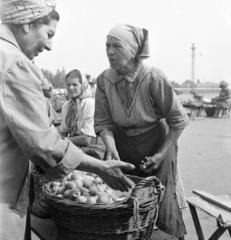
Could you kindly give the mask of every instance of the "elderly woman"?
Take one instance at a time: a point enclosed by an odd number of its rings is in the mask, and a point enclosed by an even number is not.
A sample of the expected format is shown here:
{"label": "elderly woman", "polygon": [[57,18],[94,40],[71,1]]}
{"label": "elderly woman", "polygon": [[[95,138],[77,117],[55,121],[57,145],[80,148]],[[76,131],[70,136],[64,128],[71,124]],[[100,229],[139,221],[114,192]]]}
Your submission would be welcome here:
{"label": "elderly woman", "polygon": [[221,88],[220,91],[219,96],[213,99],[212,100],[213,104],[214,102],[216,106],[215,114],[214,112],[214,117],[225,116],[226,111],[228,111],[230,103],[227,101],[230,99],[230,95],[228,87],[228,83],[225,81],[221,81],[219,87]]}
{"label": "elderly woman", "polygon": [[182,239],[186,231],[179,205],[177,199],[176,189],[177,171],[177,140],[189,121],[186,113],[177,98],[173,88],[163,73],[156,68],[145,65],[141,60],[149,56],[148,47],[148,30],[128,25],[119,24],[112,28],[107,36],[106,45],[106,50],[110,65],[111,67],[98,76],[97,82],[95,116],[95,130],[102,138],[106,147],[106,159],[117,159],[132,163],[137,167],[131,174],[144,177],[151,175],[157,176],[166,187],[165,194],[160,206],[159,216],[157,224],[159,228],[181,239]]}

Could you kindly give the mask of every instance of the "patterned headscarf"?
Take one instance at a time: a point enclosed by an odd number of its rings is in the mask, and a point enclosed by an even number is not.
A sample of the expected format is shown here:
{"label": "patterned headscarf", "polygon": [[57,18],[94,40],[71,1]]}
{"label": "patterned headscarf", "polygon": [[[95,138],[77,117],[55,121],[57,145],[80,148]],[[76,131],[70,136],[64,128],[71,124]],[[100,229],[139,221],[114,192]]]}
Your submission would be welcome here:
{"label": "patterned headscarf", "polygon": [[40,18],[47,16],[55,7],[55,0],[1,0],[0,3],[0,11],[1,19],[2,23],[7,24],[26,24],[34,21]]}
{"label": "patterned headscarf", "polygon": [[112,28],[108,34],[108,36],[112,36],[118,39],[130,48],[136,53],[136,58],[140,58],[140,59],[149,57],[149,51],[148,34],[148,30],[141,28],[129,25],[123,24],[117,24]]}

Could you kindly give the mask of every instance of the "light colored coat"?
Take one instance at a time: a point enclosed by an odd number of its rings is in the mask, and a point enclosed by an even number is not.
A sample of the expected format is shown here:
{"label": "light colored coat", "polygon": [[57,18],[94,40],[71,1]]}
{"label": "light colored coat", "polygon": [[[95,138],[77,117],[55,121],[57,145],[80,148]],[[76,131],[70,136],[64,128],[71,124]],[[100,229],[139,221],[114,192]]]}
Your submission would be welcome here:
{"label": "light colored coat", "polygon": [[41,86],[42,73],[21,51],[11,31],[4,25],[0,25],[0,134],[0,234],[0,239],[9,240],[23,239],[25,228],[25,215],[27,211],[28,201],[29,179],[29,159],[35,163],[45,168],[47,173],[51,176],[60,177],[65,175],[77,167],[80,162],[76,156],[80,150],[72,144],[69,140],[61,138],[55,127],[50,124],[47,113],[46,105]]}

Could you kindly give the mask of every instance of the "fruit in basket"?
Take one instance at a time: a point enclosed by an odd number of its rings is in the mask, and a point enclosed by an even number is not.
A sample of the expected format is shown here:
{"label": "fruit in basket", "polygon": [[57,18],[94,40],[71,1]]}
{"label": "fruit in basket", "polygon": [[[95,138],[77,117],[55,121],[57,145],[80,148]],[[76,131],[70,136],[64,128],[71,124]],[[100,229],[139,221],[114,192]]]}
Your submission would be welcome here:
{"label": "fruit in basket", "polygon": [[87,202],[91,204],[96,204],[97,200],[97,197],[95,196],[91,196],[89,197]]}
{"label": "fruit in basket", "polygon": [[71,174],[70,177],[71,180],[75,180],[79,179],[79,173],[78,172],[74,170]]}
{"label": "fruit in basket", "polygon": [[92,184],[93,183],[94,177],[90,176],[85,176],[82,182],[83,183],[83,187],[89,188]]}
{"label": "fruit in basket", "polygon": [[64,191],[63,196],[66,198],[70,198],[70,195],[72,190],[70,189],[68,189]]}
{"label": "fruit in basket", "polygon": [[105,183],[103,181],[98,175],[92,174],[76,170],[75,169],[72,173],[68,174],[65,178],[60,181],[55,181],[51,183],[52,193],[58,197],[64,199],[69,199],[75,201],[79,203],[85,203],[94,204],[98,203],[103,204],[109,204],[117,201],[121,201],[125,199],[129,193],[124,193],[112,189]]}
{"label": "fruit in basket", "polygon": [[65,183],[65,189],[72,189],[72,190],[76,188],[76,186],[75,181],[67,181],[69,182]]}
{"label": "fruit in basket", "polygon": [[83,187],[83,183],[82,180],[78,179],[74,180],[75,183],[77,188],[82,188]]}
{"label": "fruit in basket", "polygon": [[62,196],[65,190],[65,186],[60,186],[56,194],[62,194]]}
{"label": "fruit in basket", "polygon": [[89,192],[91,196],[96,196],[97,195],[99,191],[96,185],[91,185],[89,188]]}
{"label": "fruit in basket", "polygon": [[65,197],[61,194],[58,194],[57,196],[58,198],[62,198]]}
{"label": "fruit in basket", "polygon": [[94,178],[94,183],[97,184],[102,184],[103,182],[103,180],[97,176]]}
{"label": "fruit in basket", "polygon": [[76,202],[81,203],[86,203],[87,201],[87,197],[79,195],[78,195],[76,199]]}
{"label": "fruit in basket", "polygon": [[88,198],[90,195],[88,188],[83,187],[80,189],[81,195],[82,196],[84,196]]}
{"label": "fruit in basket", "polygon": [[80,193],[79,189],[74,189],[76,190],[71,190],[70,194],[69,195],[69,199],[74,200],[72,201],[76,201],[77,197],[81,194]]}
{"label": "fruit in basket", "polygon": [[101,203],[106,204],[110,203],[109,200],[109,199],[106,194],[102,194],[104,195],[99,195],[98,200],[97,198],[97,203]]}

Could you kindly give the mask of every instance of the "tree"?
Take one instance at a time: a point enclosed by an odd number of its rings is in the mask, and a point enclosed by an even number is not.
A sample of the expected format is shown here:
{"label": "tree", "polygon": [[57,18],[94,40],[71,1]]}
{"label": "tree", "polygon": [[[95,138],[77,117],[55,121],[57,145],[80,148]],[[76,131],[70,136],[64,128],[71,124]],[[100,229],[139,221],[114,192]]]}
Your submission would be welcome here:
{"label": "tree", "polygon": [[173,87],[176,88],[180,88],[181,86],[182,85],[174,81],[170,81]]}
{"label": "tree", "polygon": [[191,80],[187,80],[182,83],[182,87],[187,88],[195,88],[196,86],[196,84]]}
{"label": "tree", "polygon": [[54,88],[65,88],[65,77],[66,73],[64,68],[61,70],[58,69],[54,75],[50,70],[45,69],[41,69],[44,75],[44,77],[46,77],[47,78],[49,82],[51,82]]}

